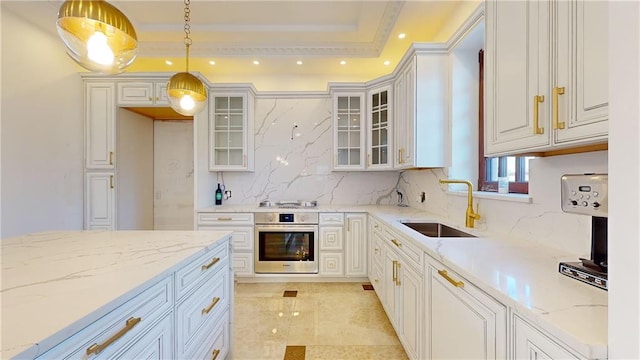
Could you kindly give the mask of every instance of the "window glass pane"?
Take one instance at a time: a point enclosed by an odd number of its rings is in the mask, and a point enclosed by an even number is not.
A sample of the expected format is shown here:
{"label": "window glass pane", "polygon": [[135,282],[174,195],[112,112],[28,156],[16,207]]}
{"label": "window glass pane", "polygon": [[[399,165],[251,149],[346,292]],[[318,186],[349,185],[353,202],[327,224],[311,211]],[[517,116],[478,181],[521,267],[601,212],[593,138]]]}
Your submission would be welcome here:
{"label": "window glass pane", "polygon": [[496,157],[491,157],[493,158],[487,158],[487,178],[486,176],[487,181],[497,181],[498,177],[498,160],[500,160]]}
{"label": "window glass pane", "polygon": [[530,156],[524,158],[524,181],[528,182],[529,180],[529,162],[530,160],[536,158],[532,156]]}
{"label": "window glass pane", "polygon": [[509,181],[512,182],[516,181],[516,157],[512,156],[508,156],[510,157],[507,157],[507,176]]}

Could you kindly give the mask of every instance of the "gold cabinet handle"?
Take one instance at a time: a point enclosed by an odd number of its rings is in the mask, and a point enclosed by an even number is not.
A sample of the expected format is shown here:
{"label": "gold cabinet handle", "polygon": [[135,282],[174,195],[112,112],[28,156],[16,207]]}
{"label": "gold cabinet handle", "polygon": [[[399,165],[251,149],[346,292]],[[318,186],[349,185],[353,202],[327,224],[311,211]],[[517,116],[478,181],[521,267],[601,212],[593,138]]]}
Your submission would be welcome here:
{"label": "gold cabinet handle", "polygon": [[205,315],[209,313],[215,306],[220,300],[220,298],[219,297],[215,297],[212,299],[212,303],[207,307],[202,309],[202,315]]}
{"label": "gold cabinet handle", "polygon": [[123,328],[102,344],[95,343],[86,349],[86,355],[96,354],[96,355],[105,349],[113,343],[123,336],[132,329],[141,321],[141,317],[135,318],[132,317],[127,320],[124,328]]}
{"label": "gold cabinet handle", "polygon": [[543,102],[544,102],[544,96],[542,95],[535,95],[534,97],[533,118],[534,123],[533,125],[534,129],[534,134],[536,135],[540,134],[544,134],[544,128],[540,128],[539,125],[539,104]]}
{"label": "gold cabinet handle", "polygon": [[217,220],[220,221],[231,221],[234,219],[231,217],[218,217]]}
{"label": "gold cabinet handle", "polygon": [[221,351],[220,349],[215,349],[212,353],[212,360],[216,360],[219,355]]}
{"label": "gold cabinet handle", "polygon": [[398,247],[402,247],[402,243],[401,243],[396,239],[392,239],[391,242]]}
{"label": "gold cabinet handle", "polygon": [[152,95],[151,97],[150,95],[148,98],[149,101],[152,101],[153,99]]}
{"label": "gold cabinet handle", "polygon": [[379,226],[376,222],[376,224],[374,224],[374,228],[377,229],[379,228]]}
{"label": "gold cabinet handle", "polygon": [[213,266],[218,262],[220,261],[220,258],[218,257],[214,257],[211,262],[207,264],[201,266],[202,271],[203,271],[207,270]]}
{"label": "gold cabinet handle", "polygon": [[399,286],[401,285],[401,282],[399,276],[401,264],[398,260],[396,263],[397,268],[396,273],[396,285]]}
{"label": "gold cabinet handle", "polygon": [[109,165],[114,165],[114,152],[112,151],[110,152],[109,153]]}
{"label": "gold cabinet handle", "polygon": [[114,175],[110,175],[110,188],[113,189],[114,189]]}
{"label": "gold cabinet handle", "polygon": [[398,284],[397,283],[396,267],[397,261],[395,260],[393,260],[392,281],[393,279],[394,284]]}
{"label": "gold cabinet handle", "polygon": [[378,254],[380,250],[377,246],[376,248],[374,248],[375,255],[376,254]]}
{"label": "gold cabinet handle", "polygon": [[450,282],[453,286],[462,288],[463,286],[464,288],[464,283],[461,281],[457,281],[450,277],[447,272],[446,270],[438,270],[438,274],[445,278],[448,282]]}
{"label": "gold cabinet handle", "polygon": [[561,129],[565,129],[565,122],[558,122],[559,111],[558,106],[559,108],[559,95],[565,95],[565,87],[554,87],[553,91],[552,106],[553,128],[554,130]]}

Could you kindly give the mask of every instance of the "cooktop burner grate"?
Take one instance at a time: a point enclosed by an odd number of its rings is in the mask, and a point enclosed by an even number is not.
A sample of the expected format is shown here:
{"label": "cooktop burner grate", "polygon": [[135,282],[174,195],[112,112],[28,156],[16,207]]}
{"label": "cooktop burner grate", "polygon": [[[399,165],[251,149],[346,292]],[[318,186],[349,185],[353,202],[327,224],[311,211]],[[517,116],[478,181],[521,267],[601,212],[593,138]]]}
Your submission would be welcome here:
{"label": "cooktop burner grate", "polygon": [[274,202],[266,200],[259,203],[259,207],[276,208],[296,209],[301,208],[312,208],[317,207],[317,201],[302,201],[298,200],[294,201],[282,201]]}

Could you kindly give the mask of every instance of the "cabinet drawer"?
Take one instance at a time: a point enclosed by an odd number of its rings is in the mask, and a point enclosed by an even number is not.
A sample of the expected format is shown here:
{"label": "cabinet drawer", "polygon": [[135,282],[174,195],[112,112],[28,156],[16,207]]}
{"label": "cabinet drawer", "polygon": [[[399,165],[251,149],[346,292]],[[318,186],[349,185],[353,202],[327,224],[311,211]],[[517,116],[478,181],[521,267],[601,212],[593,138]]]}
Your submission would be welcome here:
{"label": "cabinet drawer", "polygon": [[372,244],[371,248],[373,263],[371,264],[374,268],[379,267],[377,268],[382,268],[383,263],[384,259],[383,248],[384,240],[379,233],[375,232],[371,238]]}
{"label": "cabinet drawer", "polygon": [[226,359],[229,353],[230,341],[230,330],[228,314],[225,312],[221,317],[215,321],[215,329],[211,332],[212,336],[203,340],[204,346],[191,358],[196,359],[202,359],[221,360]]}
{"label": "cabinet drawer", "polygon": [[344,214],[342,213],[320,213],[319,216],[319,224],[322,225],[336,225],[343,226],[344,224]]}
{"label": "cabinet drawer", "polygon": [[380,221],[372,217],[369,217],[370,225],[370,229],[375,232],[381,232],[384,226]]}
{"label": "cabinet drawer", "polygon": [[200,340],[208,334],[213,327],[214,321],[221,314],[228,311],[229,303],[229,271],[225,270],[219,272],[212,276],[200,287],[176,307],[176,335],[177,339],[176,358],[187,358],[189,354],[193,353],[201,344]]}
{"label": "cabinet drawer", "polygon": [[219,213],[197,213],[197,225],[249,225],[254,226],[254,218],[253,213]]}
{"label": "cabinet drawer", "polygon": [[[112,358],[115,353],[122,351],[154,325],[162,315],[167,313],[172,309],[173,303],[172,277],[167,277],[88,326],[48,351],[42,355],[40,359],[67,359],[72,358],[95,359]],[[109,345],[95,354],[95,349],[99,349],[100,345],[107,344],[112,341]]]}
{"label": "cabinet drawer", "polygon": [[172,358],[173,342],[173,324],[171,315],[166,315],[162,320],[146,333],[138,340],[129,347],[123,349],[121,353],[114,355],[111,359],[120,359],[125,360],[136,359],[159,360]]}
{"label": "cabinet drawer", "polygon": [[179,299],[191,290],[203,279],[208,275],[216,272],[224,267],[228,265],[229,250],[226,242],[222,242],[212,249],[189,264],[175,272],[176,280],[176,298]]}
{"label": "cabinet drawer", "polygon": [[320,243],[319,246],[320,250],[335,250],[339,251],[343,249],[343,227],[320,227],[319,230]]}
{"label": "cabinet drawer", "polygon": [[234,251],[237,250],[241,250],[252,251],[254,246],[254,227],[232,226],[199,226],[198,229],[200,231],[233,231],[232,240],[233,247]]}
{"label": "cabinet drawer", "polygon": [[319,276],[344,276],[344,257],[342,253],[320,253],[319,260]]}
{"label": "cabinet drawer", "polygon": [[408,262],[420,269],[423,265],[423,256],[424,254],[412,241],[405,238],[390,230],[389,228],[385,227],[384,230],[384,237],[390,246],[395,249],[408,260]]}

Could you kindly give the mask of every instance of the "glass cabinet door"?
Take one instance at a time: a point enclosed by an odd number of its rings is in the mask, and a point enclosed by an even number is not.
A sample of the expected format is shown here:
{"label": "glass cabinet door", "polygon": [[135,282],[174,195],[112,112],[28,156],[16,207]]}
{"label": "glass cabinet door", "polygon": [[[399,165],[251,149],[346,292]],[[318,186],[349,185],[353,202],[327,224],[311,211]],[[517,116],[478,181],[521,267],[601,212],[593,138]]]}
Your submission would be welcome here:
{"label": "glass cabinet door", "polygon": [[335,124],[336,128],[335,135],[336,157],[334,166],[336,169],[343,168],[363,168],[364,143],[362,117],[363,95],[340,95],[335,98]]}
{"label": "glass cabinet door", "polygon": [[369,108],[369,139],[368,165],[371,167],[387,167],[391,165],[391,160],[389,154],[390,127],[389,126],[390,118],[389,99],[390,93],[389,89],[385,88],[377,91],[371,92],[369,96],[370,103]]}
{"label": "glass cabinet door", "polygon": [[210,170],[242,170],[246,168],[247,164],[247,101],[245,96],[241,94],[219,94],[213,96],[212,103],[212,109],[210,115]]}

